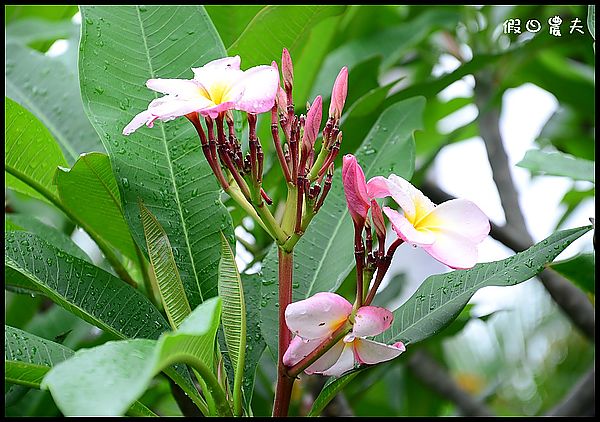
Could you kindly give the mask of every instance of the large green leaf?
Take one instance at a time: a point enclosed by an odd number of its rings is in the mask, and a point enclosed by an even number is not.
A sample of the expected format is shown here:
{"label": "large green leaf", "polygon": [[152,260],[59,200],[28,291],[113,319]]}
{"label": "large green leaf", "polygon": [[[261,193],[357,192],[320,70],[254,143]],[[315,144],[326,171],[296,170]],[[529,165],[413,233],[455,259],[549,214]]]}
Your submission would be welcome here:
{"label": "large green leaf", "polygon": [[[341,169],[338,168],[334,176],[332,188],[324,204],[294,249],[294,268],[293,301],[299,301],[322,291],[335,291],[354,266],[353,225],[346,204],[341,177]],[[379,175],[388,176],[391,172],[410,180],[414,169],[414,157],[415,151],[413,132],[421,127],[422,112],[425,104],[424,98],[413,98],[396,104],[385,110],[374,125],[356,153],[357,159],[363,169],[367,179]],[[263,335],[271,352],[277,354],[278,313],[277,304],[277,280],[278,276],[277,247],[272,247],[265,259],[263,265],[263,294],[261,318],[261,327]]]}
{"label": "large green leaf", "polygon": [[173,256],[173,252],[168,237],[163,228],[151,212],[140,202],[141,217],[147,244],[147,248],[157,285],[162,301],[166,313],[172,328],[176,330],[186,317],[191,313],[191,309],[186,297],[184,288]]}
{"label": "large green leaf", "polygon": [[346,6],[298,5],[294,6],[284,5],[267,6],[257,13],[240,36],[228,49],[230,55],[239,54],[242,58],[244,66],[269,65],[271,61],[280,59],[283,47],[287,48],[292,56],[299,56],[310,31],[312,27],[325,18],[342,13]]}
{"label": "large green leaf", "polygon": [[[82,260],[65,253],[34,234],[18,231],[6,232],[5,245],[5,265],[22,274],[42,293],[59,305],[88,322],[104,330],[117,338],[133,338],[137,337],[155,339],[163,332],[169,330],[169,325],[159,312],[143,294],[109,273]],[[195,399],[194,390],[184,371],[165,370]]]}
{"label": "large green leaf", "polygon": [[242,6],[236,5],[206,5],[204,6],[210,17],[212,22],[218,31],[224,45],[227,47],[231,46],[238,38],[257,13],[266,6],[260,5],[246,5]]}
{"label": "large green leaf", "polygon": [[160,95],[144,87],[149,78],[192,78],[191,67],[197,67],[227,54],[212,24],[202,6],[82,6],[82,33],[79,62],[81,89],[85,110],[108,151],[123,203],[126,219],[138,244],[144,245],[143,232],[139,215],[138,202],[140,198],[164,228],[170,240],[178,268],[192,309],[204,300],[217,294],[217,278],[220,238],[219,231],[224,231],[229,240],[234,238],[230,218],[220,201],[217,183],[201,151],[199,140],[192,125],[184,118],[165,123],[157,123],[153,129],[144,127],[125,138],[121,132],[134,115],[146,109],[149,102]]}
{"label": "large green leaf", "polygon": [[[44,375],[55,365],[70,358],[75,353],[71,349],[19,329],[5,325],[5,381],[15,384],[39,389]],[[135,402],[127,413],[132,416],[157,416],[140,402]]]}
{"label": "large green leaf", "polygon": [[73,355],[73,351],[68,348],[61,345],[34,335],[20,329],[5,325],[5,381],[13,383],[38,388],[43,377],[52,366],[69,358]]}
{"label": "large green leaf", "polygon": [[[9,230],[23,230],[33,233],[42,238],[57,248],[69,254],[78,258],[92,263],[90,257],[67,235],[52,226],[43,223],[35,217],[25,214],[5,214],[5,232]],[[7,223],[12,224],[12,227],[8,228],[6,226]]]}
{"label": "large green leaf", "polygon": [[30,18],[16,21],[6,27],[6,33],[7,39],[23,44],[28,45],[36,49],[41,48],[43,51],[47,45],[56,40],[61,39],[70,38],[77,34],[80,28],[69,20],[55,21],[49,21],[42,19]]}
{"label": "large green leaf", "polygon": [[202,362],[206,367],[211,368],[214,342],[220,314],[220,299],[214,298],[204,302],[183,322],[177,332],[166,333],[157,341],[142,339],[109,342],[97,347],[76,352],[72,358],[53,368],[43,380],[42,387],[50,390],[56,403],[65,415],[122,415],[125,411],[148,387],[154,376],[163,369],[187,356],[191,356]]}
{"label": "large green leaf", "polygon": [[[53,176],[57,166],[67,166],[64,156],[49,131],[37,118],[26,109],[9,98],[5,98],[5,172],[6,178],[5,182],[7,186],[20,192],[47,202],[57,200],[58,196],[57,190],[53,183]],[[44,192],[43,196],[40,192]]]}
{"label": "large green leaf", "polygon": [[549,267],[574,283],[588,293],[595,294],[595,253],[583,253],[581,254],[569,259],[555,262],[549,265]]}
{"label": "large green leaf", "polygon": [[311,99],[320,93],[325,100],[330,97],[332,85],[339,70],[344,66],[348,66],[350,70],[360,63],[379,55],[383,59],[380,68],[385,69],[392,65],[406,53],[408,49],[414,46],[426,37],[431,31],[440,26],[454,28],[460,17],[456,12],[442,8],[437,8],[423,13],[415,19],[394,27],[372,33],[366,36],[343,44],[328,55],[320,69],[311,93]]}
{"label": "large green leaf", "polygon": [[242,403],[242,385],[244,368],[246,341],[246,313],[244,295],[241,279],[238,271],[233,252],[226,238],[222,235],[221,244],[221,258],[219,266],[219,278],[218,287],[219,295],[223,302],[222,324],[229,358],[234,369],[234,390],[233,395],[236,415],[241,415]]}
{"label": "large green leaf", "polygon": [[78,86],[77,74],[66,66],[59,58],[47,56],[17,43],[8,41],[6,45],[6,95],[26,108],[36,116],[52,134],[60,146],[68,162],[73,164],[80,153],[95,151],[104,152],[101,142],[84,113]]}
{"label": "large green leaf", "polygon": [[547,175],[564,176],[577,180],[582,180],[594,182],[595,177],[594,162],[559,152],[546,152],[538,150],[528,150],[521,161],[516,164],[517,166],[529,169],[533,173],[539,173]]}
{"label": "large green leaf", "polygon": [[118,188],[111,169],[109,158],[104,154],[95,152],[81,154],[78,160],[70,169],[62,167],[56,172],[55,181],[62,204],[81,220],[87,222],[87,228],[94,231],[97,237],[102,238],[120,251],[131,260],[137,260],[135,247],[121,209],[121,202]]}
{"label": "large green leaf", "polygon": [[455,318],[477,290],[487,286],[510,286],[526,281],[533,277],[575,240],[590,230],[592,225],[559,231],[526,250],[504,260],[478,264],[468,270],[459,270],[428,277],[408,300],[394,312],[394,321],[389,329],[377,337],[378,341],[390,344],[400,340],[406,345],[418,342],[432,336]]}

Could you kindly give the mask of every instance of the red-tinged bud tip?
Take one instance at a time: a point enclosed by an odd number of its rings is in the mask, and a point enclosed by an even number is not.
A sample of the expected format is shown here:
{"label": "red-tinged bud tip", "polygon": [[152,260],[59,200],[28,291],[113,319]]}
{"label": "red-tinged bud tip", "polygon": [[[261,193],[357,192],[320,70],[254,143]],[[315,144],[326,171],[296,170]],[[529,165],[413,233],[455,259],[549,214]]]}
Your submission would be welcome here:
{"label": "red-tinged bud tip", "polygon": [[278,71],[279,71],[278,65],[277,65],[276,61],[272,61],[271,66]]}
{"label": "red-tinged bud tip", "polygon": [[282,52],[282,72],[284,83],[285,84],[291,87],[293,86],[293,66],[292,62],[291,57],[288,50],[285,47]]}
{"label": "red-tinged bud tip", "polygon": [[333,117],[335,119],[340,119],[347,95],[348,79],[348,70],[345,65],[340,71],[334,83],[329,111],[329,117]]}
{"label": "red-tinged bud tip", "polygon": [[315,99],[310,107],[306,117],[303,140],[302,139],[303,143],[309,144],[311,149],[313,148],[315,142],[319,132],[322,119],[322,98],[319,94]]}

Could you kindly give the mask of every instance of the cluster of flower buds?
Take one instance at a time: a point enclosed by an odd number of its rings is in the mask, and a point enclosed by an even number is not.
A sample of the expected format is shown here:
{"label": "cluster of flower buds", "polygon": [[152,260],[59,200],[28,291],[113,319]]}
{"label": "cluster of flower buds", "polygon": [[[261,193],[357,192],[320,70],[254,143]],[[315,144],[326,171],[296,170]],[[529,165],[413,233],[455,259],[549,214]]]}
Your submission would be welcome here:
{"label": "cluster of flower buds", "polygon": [[[286,181],[290,187],[295,187],[297,196],[294,233],[298,235],[302,234],[310,220],[322,205],[331,187],[334,168],[333,163],[339,151],[343,133],[339,130],[339,121],[347,93],[347,67],[342,68],[334,84],[329,118],[323,132],[323,139],[319,155],[315,158],[315,143],[319,134],[322,120],[322,96],[317,96],[311,104],[307,104],[307,115],[295,115],[295,108],[293,100],[294,74],[292,60],[287,49],[282,50],[281,71],[283,79],[283,88],[279,87],[275,103],[271,111],[271,131],[277,155]],[[280,136],[280,128],[285,138],[282,143]],[[272,62],[272,67],[278,70],[277,62]]]}
{"label": "cluster of flower buds", "polygon": [[[281,85],[277,64],[257,66],[242,72],[239,55],[212,61],[199,68],[192,68],[195,79],[149,79],[146,86],[165,95],[152,101],[147,109],[137,114],[123,130],[123,135],[129,135],[145,124],[151,128],[155,120],[167,121],[184,116],[193,124],[199,136],[203,152],[221,187],[253,217],[258,221],[277,242],[291,250],[323,203],[331,187],[335,160],[342,138],[339,123],[347,92],[347,67],[341,70],[334,84],[328,122],[323,131],[323,141],[319,155],[315,158],[315,143],[319,134],[322,117],[322,99],[319,95],[308,108],[307,115],[295,115],[292,93],[294,84],[293,65],[288,51],[284,48],[282,56],[283,89]],[[278,223],[265,205],[274,203],[262,187],[264,153],[256,132],[257,114],[269,111],[272,119],[272,136],[289,192],[293,193],[295,200],[287,202],[284,217],[289,224]],[[246,111],[249,130],[249,150],[244,157],[235,129],[232,110]],[[284,139],[282,144],[279,127],[282,131]]]}

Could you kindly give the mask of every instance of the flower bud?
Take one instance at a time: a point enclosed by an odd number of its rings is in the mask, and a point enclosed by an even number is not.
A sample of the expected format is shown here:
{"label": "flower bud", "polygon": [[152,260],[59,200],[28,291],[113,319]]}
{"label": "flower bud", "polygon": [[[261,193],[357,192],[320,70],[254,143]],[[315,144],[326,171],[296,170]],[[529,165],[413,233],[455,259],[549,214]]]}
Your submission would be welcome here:
{"label": "flower bud", "polygon": [[342,178],[345,196],[349,211],[353,220],[358,226],[363,227],[370,206],[370,202],[367,193],[367,188],[364,174],[362,169],[353,155],[348,154],[343,157]]}
{"label": "flower bud", "polygon": [[334,83],[329,111],[329,117],[333,117],[335,119],[340,119],[347,95],[348,77],[348,70],[345,65],[340,71]]}
{"label": "flower bud", "polygon": [[286,91],[290,90],[293,85],[293,66],[291,58],[288,50],[285,47],[282,52],[282,72],[284,84]]}
{"label": "flower bud", "polygon": [[385,240],[386,234],[386,225],[384,220],[382,211],[379,205],[374,198],[371,201],[371,214],[376,233],[379,240]]}
{"label": "flower bud", "polygon": [[307,114],[305,122],[303,139],[302,140],[303,144],[309,145],[311,150],[313,147],[319,132],[322,119],[322,98],[320,95],[316,97]]}
{"label": "flower bud", "polygon": [[277,93],[276,101],[279,114],[286,115],[287,111],[287,96],[284,90],[280,87]]}

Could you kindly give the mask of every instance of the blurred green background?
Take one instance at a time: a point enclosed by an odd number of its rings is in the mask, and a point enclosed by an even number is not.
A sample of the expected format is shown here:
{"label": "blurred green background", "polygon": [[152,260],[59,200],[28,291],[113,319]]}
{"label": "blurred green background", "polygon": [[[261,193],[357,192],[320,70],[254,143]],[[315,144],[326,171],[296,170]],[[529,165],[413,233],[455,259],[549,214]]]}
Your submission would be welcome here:
{"label": "blurred green background", "polygon": [[[418,94],[427,98],[423,131],[416,132],[417,163],[413,183],[426,189],[432,185],[479,202],[491,197],[482,207],[497,225],[528,230],[536,242],[558,228],[585,224],[594,213],[594,182],[576,180],[568,175],[544,175],[539,166],[523,163],[516,167],[525,150],[566,153],[587,160],[595,160],[595,45],[588,19],[588,6],[259,6],[208,6],[207,10],[230,54],[240,53],[244,68],[280,59],[280,43],[289,48],[295,65],[295,103],[300,107],[320,93],[327,102],[332,82],[341,66],[349,66],[349,93],[343,122],[344,140],[339,157],[356,149],[383,109],[395,102]],[[495,297],[494,293],[478,295],[458,319],[438,335],[413,347],[400,358],[358,375],[323,413],[333,415],[396,415],[409,416],[473,414],[455,394],[457,390],[495,415],[543,415],[553,411],[595,363],[595,346],[556,304],[536,278]],[[19,51],[43,63],[60,63],[64,78],[78,93],[77,58],[80,18],[76,6],[5,6],[6,39],[22,47]],[[105,342],[105,334],[43,298],[5,291],[5,323],[77,349]],[[51,206],[5,189],[5,213],[31,215],[74,240],[101,266],[102,257],[93,243]],[[500,127],[525,221],[514,221],[501,186],[494,186],[497,161],[488,164],[482,137]],[[242,219],[243,213],[229,203],[239,240],[237,250],[239,267],[254,273],[270,244],[265,233]],[[60,416],[49,393],[5,384],[5,416]],[[595,299],[594,259],[591,234],[580,241],[569,256],[584,250],[586,258],[562,269],[562,274],[585,291],[592,304]],[[407,267],[420,265],[419,260],[395,267],[393,279],[381,293],[379,305],[399,304],[427,274],[410,273]],[[513,138],[530,129],[507,122],[509,94],[525,86],[535,92],[520,117],[526,124],[536,110],[545,109],[525,146]],[[254,415],[270,415],[276,368],[266,352],[258,369],[253,405]],[[181,414],[165,377],[159,377],[141,401],[160,414]],[[319,377],[303,377],[295,385],[291,414],[305,415],[323,383]],[[454,389],[449,394],[421,373],[432,368],[411,357],[417,351],[434,363]],[[491,239],[483,254],[485,261],[502,258],[513,252]],[[284,192],[276,189],[282,178],[277,170],[265,174],[266,189],[276,202]],[[6,56],[6,75],[9,98],[20,83],[8,64],[15,57]],[[521,34],[505,34],[503,24],[508,19],[520,19]],[[527,199],[534,196],[546,225],[538,226]],[[295,25],[299,10],[310,15],[290,39],[286,27]],[[561,37],[549,33],[548,18],[561,16]],[[530,18],[539,20],[543,28],[535,34],[524,27]],[[594,402],[587,400],[577,414],[595,414]],[[270,143],[265,144],[266,172],[274,161]],[[352,291],[352,272],[339,291]],[[465,171],[474,185],[458,186]],[[576,18],[580,21],[583,34],[569,29]],[[544,189],[535,191],[530,186],[540,179]],[[39,70],[32,66],[26,78],[35,78]],[[270,122],[264,121],[258,129],[268,133]],[[269,36],[278,38],[272,45],[260,39]],[[240,36],[246,31],[256,34],[256,40]],[[422,262],[432,273],[444,270]],[[484,163],[483,170],[470,166],[474,161]]]}

